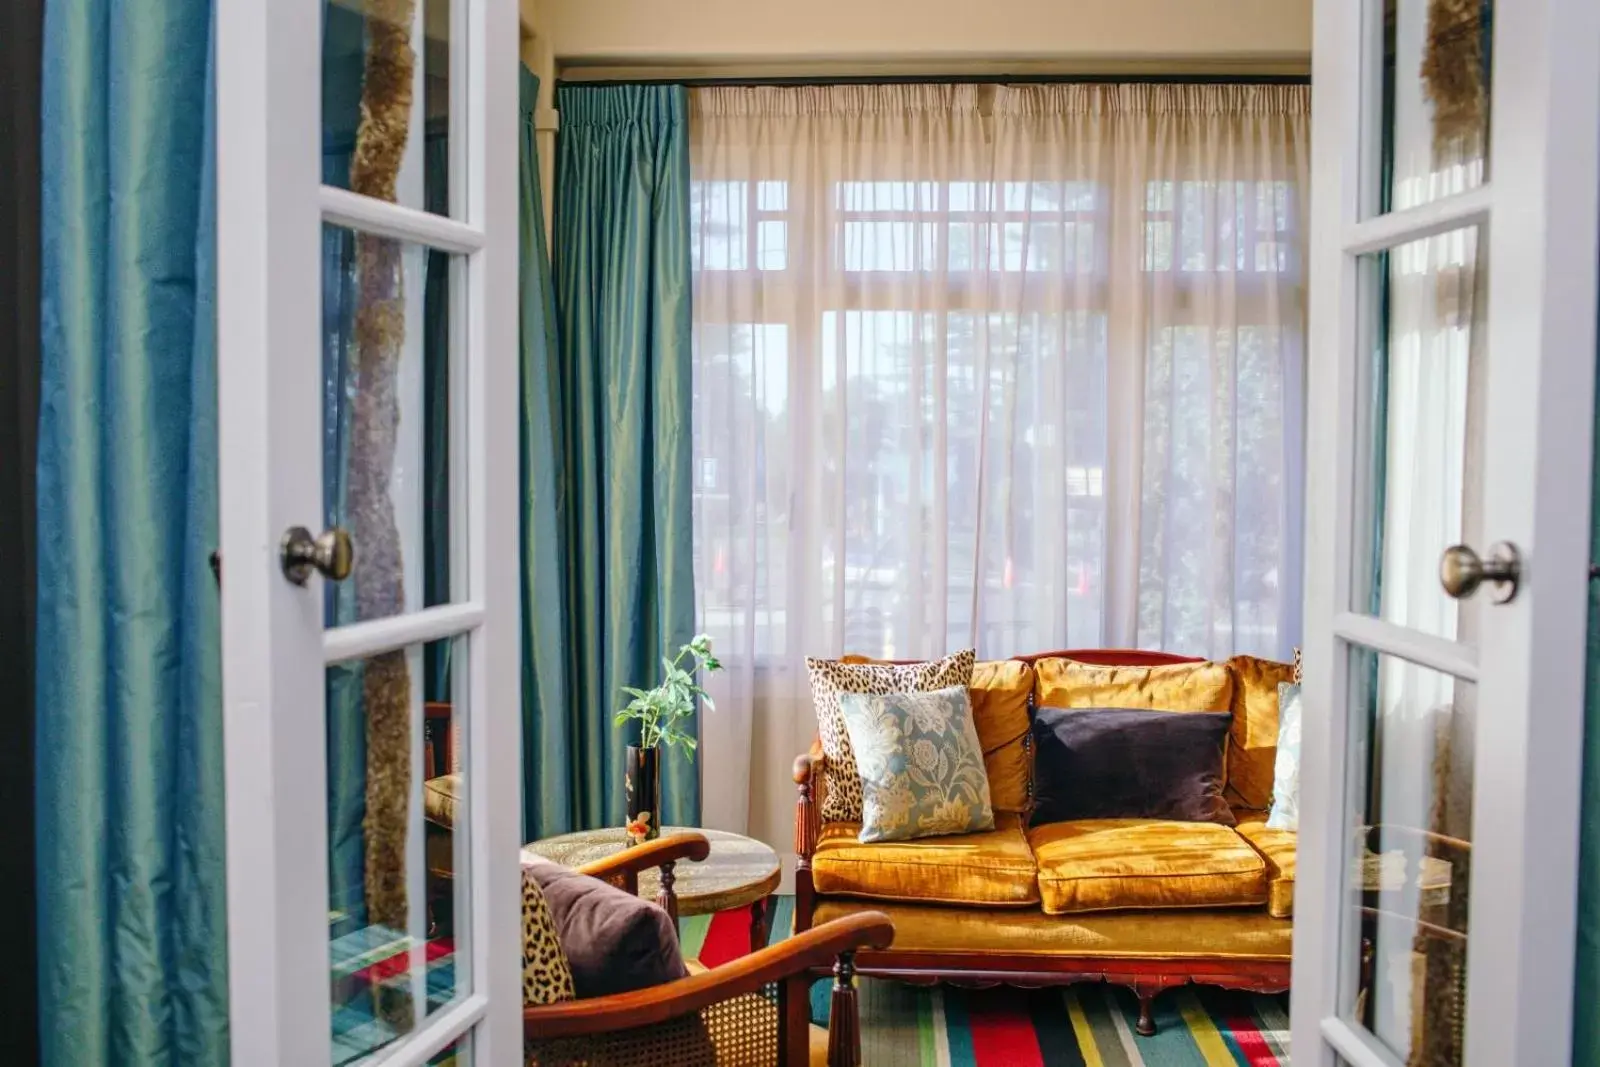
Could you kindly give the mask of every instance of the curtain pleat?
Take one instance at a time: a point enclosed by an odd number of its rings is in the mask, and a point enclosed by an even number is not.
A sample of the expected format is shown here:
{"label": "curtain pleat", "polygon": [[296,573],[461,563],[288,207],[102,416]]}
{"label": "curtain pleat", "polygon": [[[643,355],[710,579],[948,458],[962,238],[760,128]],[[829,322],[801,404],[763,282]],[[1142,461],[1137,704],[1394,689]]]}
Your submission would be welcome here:
{"label": "curtain pleat", "polygon": [[217,540],[213,111],[210,55],[211,9],[207,0],[104,0],[93,4],[51,4],[46,15],[43,102],[42,374],[39,452],[37,725],[40,1030],[45,1064],[223,1064],[228,1062],[223,775],[218,592],[207,559]]}
{"label": "curtain pleat", "polygon": [[[527,665],[525,672],[525,767],[529,833],[536,836],[623,821],[623,754],[629,735],[611,724],[624,685],[648,687],[659,681],[662,656],[691,638],[694,618],[690,476],[691,338],[689,281],[687,96],[682,87],[560,88],[561,133],[556,204],[555,345],[546,317],[552,307],[534,279],[543,265],[532,137],[524,147],[524,441]],[[662,821],[693,824],[699,817],[699,769],[681,753],[671,753],[664,772]]]}

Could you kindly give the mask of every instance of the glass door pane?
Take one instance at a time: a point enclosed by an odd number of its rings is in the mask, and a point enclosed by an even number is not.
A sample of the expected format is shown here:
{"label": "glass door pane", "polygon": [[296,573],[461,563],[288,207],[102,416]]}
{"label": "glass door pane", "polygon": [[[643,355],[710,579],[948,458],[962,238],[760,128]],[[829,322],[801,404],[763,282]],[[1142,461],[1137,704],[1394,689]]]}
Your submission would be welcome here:
{"label": "glass door pane", "polygon": [[1378,81],[1370,98],[1377,113],[1370,116],[1379,152],[1367,160],[1370,195],[1363,211],[1371,216],[1415,207],[1482,186],[1488,179],[1494,0],[1468,0],[1447,4],[1422,0],[1370,0],[1382,13],[1373,31],[1376,39],[1367,41],[1368,57]]}
{"label": "glass door pane", "polygon": [[472,991],[468,794],[470,760],[465,750],[467,638],[453,638],[332,665],[327,668],[329,885],[328,899],[333,1065],[353,1062],[416,1030],[426,1019]]}
{"label": "glass door pane", "polygon": [[[465,203],[451,204],[450,161],[454,141],[458,149],[462,131],[452,121],[453,8],[467,0],[388,0],[379,4],[360,0],[327,0],[324,11],[322,59],[322,183],[442,215],[463,216]],[[382,155],[356,151],[365,115],[393,122],[396,115],[410,117],[404,145],[409,154],[421,149],[421,181],[393,183],[381,180],[387,162]]]}
{"label": "glass door pane", "polygon": [[1344,940],[1339,997],[1339,1014],[1376,1036],[1402,1063],[1454,1064],[1462,1062],[1469,921],[1473,730],[1477,687],[1440,672],[1363,648],[1352,648],[1349,662],[1351,792],[1347,801],[1352,820],[1346,854],[1347,879],[1341,921]]}

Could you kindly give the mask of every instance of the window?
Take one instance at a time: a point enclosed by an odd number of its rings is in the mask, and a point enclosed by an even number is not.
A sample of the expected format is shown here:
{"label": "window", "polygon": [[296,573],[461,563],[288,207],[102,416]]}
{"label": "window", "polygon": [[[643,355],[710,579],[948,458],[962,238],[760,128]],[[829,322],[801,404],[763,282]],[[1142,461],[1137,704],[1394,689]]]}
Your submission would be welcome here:
{"label": "window", "polygon": [[1003,88],[877,86],[870,92],[809,90],[799,110],[775,103],[785,90],[698,89],[691,223],[695,282],[695,457],[722,477],[696,485],[696,576],[702,623],[733,656],[793,665],[801,655],[849,651],[888,657],[927,656],[975,643],[982,657],[1068,646],[1141,645],[1210,656],[1249,651],[1287,656],[1298,635],[1298,462],[1303,316],[1301,233],[1305,115],[1243,115],[1216,136],[1260,140],[1248,171],[1237,169],[1242,154],[1197,142],[1184,115],[1121,114],[1097,125],[1049,108],[1088,86]]}

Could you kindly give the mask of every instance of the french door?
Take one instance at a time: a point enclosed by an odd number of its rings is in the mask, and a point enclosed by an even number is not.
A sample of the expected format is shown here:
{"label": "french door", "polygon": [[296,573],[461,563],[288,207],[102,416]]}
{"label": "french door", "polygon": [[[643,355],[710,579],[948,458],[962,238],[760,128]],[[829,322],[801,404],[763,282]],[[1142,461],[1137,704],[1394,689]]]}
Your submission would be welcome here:
{"label": "french door", "polygon": [[216,6],[220,506],[231,1042],[233,1065],[513,1063],[520,1061],[518,535],[516,123],[518,22],[515,0],[229,0]]}
{"label": "french door", "polygon": [[1293,1054],[1296,1067],[1462,1063],[1483,1067],[1569,1063],[1596,354],[1596,205],[1600,198],[1600,6],[1592,0],[1316,0],[1314,21],[1307,591],[1301,814],[1294,941]]}

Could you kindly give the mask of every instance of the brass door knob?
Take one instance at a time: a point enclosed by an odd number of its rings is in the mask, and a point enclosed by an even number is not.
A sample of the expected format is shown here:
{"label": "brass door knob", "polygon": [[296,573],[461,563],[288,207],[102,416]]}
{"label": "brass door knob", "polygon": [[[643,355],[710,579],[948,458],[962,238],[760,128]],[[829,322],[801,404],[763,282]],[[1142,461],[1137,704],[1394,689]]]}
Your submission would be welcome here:
{"label": "brass door knob", "polygon": [[1471,547],[1459,544],[1447,548],[1442,555],[1440,565],[1440,582],[1446,594],[1455,599],[1469,599],[1485,581],[1493,586],[1492,599],[1501,604],[1510,602],[1517,594],[1521,569],[1520,554],[1516,547],[1508,542],[1500,542],[1491,547],[1488,559],[1481,559]]}
{"label": "brass door knob", "polygon": [[286,578],[297,585],[305,585],[313,568],[330,580],[341,581],[350,575],[353,564],[353,544],[348,532],[336,526],[314,537],[305,527],[296,526],[289,529],[282,539],[280,556],[282,569]]}

